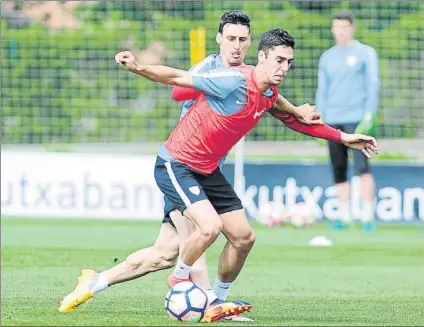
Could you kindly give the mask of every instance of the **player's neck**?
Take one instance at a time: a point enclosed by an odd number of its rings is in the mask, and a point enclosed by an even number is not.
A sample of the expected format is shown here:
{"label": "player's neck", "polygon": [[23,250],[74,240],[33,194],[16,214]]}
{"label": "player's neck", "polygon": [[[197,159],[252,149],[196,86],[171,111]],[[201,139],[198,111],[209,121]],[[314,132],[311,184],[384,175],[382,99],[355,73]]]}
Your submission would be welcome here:
{"label": "player's neck", "polygon": [[260,66],[256,66],[254,72],[256,80],[257,86],[258,84],[259,89],[262,93],[266,91],[270,88],[271,84],[268,82],[268,78],[266,73]]}
{"label": "player's neck", "polygon": [[346,40],[348,41],[336,43],[337,46],[341,48],[348,48],[353,44],[355,40],[353,39],[349,40]]}

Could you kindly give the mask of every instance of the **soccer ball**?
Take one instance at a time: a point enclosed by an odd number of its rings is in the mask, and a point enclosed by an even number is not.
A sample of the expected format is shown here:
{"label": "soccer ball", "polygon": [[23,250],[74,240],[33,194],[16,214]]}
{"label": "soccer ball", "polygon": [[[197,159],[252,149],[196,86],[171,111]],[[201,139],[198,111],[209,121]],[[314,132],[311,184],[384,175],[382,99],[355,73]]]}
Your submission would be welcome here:
{"label": "soccer ball", "polygon": [[270,201],[261,205],[258,210],[258,220],[262,223],[270,227],[276,226],[280,226],[287,222],[287,213],[285,208],[283,204],[279,202],[275,201]]}
{"label": "soccer ball", "polygon": [[297,203],[291,207],[288,213],[289,221],[290,219],[291,224],[297,227],[309,227],[316,222],[316,217],[312,208],[307,204],[303,202],[299,202],[301,203]]}
{"label": "soccer ball", "polygon": [[179,283],[169,290],[166,296],[165,305],[166,310],[171,319],[175,320],[191,322],[199,322],[203,317],[208,304],[208,297],[204,291],[194,283],[188,281]]}

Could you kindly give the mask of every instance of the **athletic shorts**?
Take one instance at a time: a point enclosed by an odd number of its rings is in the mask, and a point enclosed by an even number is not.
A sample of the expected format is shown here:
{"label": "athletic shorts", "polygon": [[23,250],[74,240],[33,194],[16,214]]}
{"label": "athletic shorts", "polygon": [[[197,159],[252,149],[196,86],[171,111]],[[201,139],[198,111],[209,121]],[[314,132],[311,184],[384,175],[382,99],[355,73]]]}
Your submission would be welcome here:
{"label": "athletic shorts", "polygon": [[[177,161],[166,161],[158,156],[156,161],[154,174],[156,182],[162,192],[165,196],[165,216],[168,216],[170,211],[176,208],[183,214],[184,210],[192,204],[202,200],[208,199],[219,215],[220,214],[237,210],[243,208],[241,201],[236,194],[233,188],[222,173],[219,168],[210,174],[202,174],[195,171],[187,165]],[[167,198],[171,204],[167,204]]]}
{"label": "athletic shorts", "polygon": [[164,217],[162,221],[162,223],[168,223],[175,228],[176,228],[169,214],[174,210],[176,210],[177,209],[171,201],[165,196],[164,199]]}
{"label": "athletic shorts", "polygon": [[[348,161],[348,148],[341,143],[330,141],[328,143],[330,156],[335,183],[339,183],[347,181]],[[353,150],[354,163],[355,173],[359,175],[366,173],[370,171],[367,157],[360,151],[356,150]],[[356,123],[351,123],[347,124],[341,124],[331,125],[331,126],[344,132],[350,134],[355,133],[355,130],[358,124]]]}

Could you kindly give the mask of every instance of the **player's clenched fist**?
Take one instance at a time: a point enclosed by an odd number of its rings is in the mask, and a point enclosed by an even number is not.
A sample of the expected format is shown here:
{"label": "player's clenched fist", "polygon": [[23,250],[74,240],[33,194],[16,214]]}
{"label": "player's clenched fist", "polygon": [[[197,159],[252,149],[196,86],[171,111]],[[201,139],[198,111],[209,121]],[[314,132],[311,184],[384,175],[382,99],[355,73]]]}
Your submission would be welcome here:
{"label": "player's clenched fist", "polygon": [[310,125],[317,124],[322,124],[321,116],[317,109],[315,105],[311,105],[307,103],[300,106],[298,106],[296,112],[297,116],[296,117],[298,121],[304,124]]}
{"label": "player's clenched fist", "polygon": [[137,65],[135,58],[135,56],[129,51],[122,51],[124,52],[120,52],[115,55],[115,59],[116,63],[120,65],[124,65],[127,69],[131,70],[136,69]]}

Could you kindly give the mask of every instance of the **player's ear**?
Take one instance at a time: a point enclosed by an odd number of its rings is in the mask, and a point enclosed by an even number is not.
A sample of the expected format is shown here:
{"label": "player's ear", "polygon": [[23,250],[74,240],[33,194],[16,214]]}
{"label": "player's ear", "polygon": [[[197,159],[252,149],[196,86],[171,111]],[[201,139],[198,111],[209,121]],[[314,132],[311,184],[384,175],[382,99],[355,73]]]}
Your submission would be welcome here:
{"label": "player's ear", "polygon": [[263,50],[260,50],[258,53],[258,63],[263,64],[266,58],[265,54]]}
{"label": "player's ear", "polygon": [[222,34],[218,32],[216,36],[216,42],[220,45],[222,41]]}

